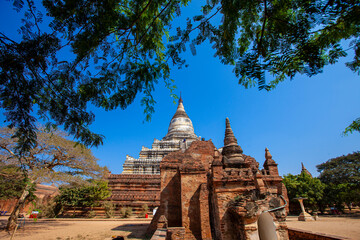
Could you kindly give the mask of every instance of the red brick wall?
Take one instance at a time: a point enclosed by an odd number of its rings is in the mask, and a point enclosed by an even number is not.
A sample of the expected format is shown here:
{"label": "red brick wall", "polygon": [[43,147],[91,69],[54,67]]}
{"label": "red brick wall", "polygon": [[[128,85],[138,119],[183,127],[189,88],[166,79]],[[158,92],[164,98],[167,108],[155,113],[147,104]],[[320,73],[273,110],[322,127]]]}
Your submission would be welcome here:
{"label": "red brick wall", "polygon": [[181,227],[181,189],[180,178],[179,173],[175,170],[168,170],[166,171],[162,171],[161,174],[163,176],[161,186],[162,189],[161,194],[161,204],[163,207],[164,214],[168,221],[168,227]]}
{"label": "red brick wall", "polygon": [[316,233],[308,231],[300,230],[301,229],[288,228],[289,238],[289,240],[344,240],[349,238],[330,235],[320,233]]}
{"label": "red brick wall", "polygon": [[155,207],[160,205],[160,175],[149,175],[115,174],[110,174],[108,178],[108,185],[112,193],[110,200],[114,202],[118,207],[132,207],[133,209],[140,210],[142,205],[147,204],[151,211]]}
{"label": "red brick wall", "polygon": [[181,173],[181,198],[182,220],[182,225],[186,230],[186,239],[201,239],[201,229],[200,206],[200,186],[202,183],[206,183],[206,177],[205,172],[203,173],[193,174],[189,173],[185,174]]}

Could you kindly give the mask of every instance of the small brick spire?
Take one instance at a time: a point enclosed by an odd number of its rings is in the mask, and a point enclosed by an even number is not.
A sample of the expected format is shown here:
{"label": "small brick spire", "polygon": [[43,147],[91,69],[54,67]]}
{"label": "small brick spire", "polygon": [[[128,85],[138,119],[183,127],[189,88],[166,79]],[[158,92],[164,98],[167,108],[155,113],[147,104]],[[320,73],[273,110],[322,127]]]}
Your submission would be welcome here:
{"label": "small brick spire", "polygon": [[264,163],[264,167],[267,166],[276,164],[277,165],[273,159],[272,160],[272,156],[268,148],[265,148],[265,159],[266,159]]}
{"label": "small brick spire", "polygon": [[226,125],[225,134],[224,143],[224,147],[233,146],[235,146],[234,145],[239,147],[240,151],[239,153],[243,153],[243,151],[241,147],[238,144],[237,140],[234,135],[232,128],[231,129],[229,118],[226,118]]}
{"label": "small brick spire", "polygon": [[272,158],[272,156],[268,148],[265,148],[265,159],[266,159],[263,165],[264,169],[268,170],[270,175],[278,175],[278,170],[277,165],[278,165]]}
{"label": "small brick spire", "polygon": [[224,142],[224,146],[222,152],[223,158],[223,162],[225,166],[239,167],[243,166],[244,162],[244,157],[242,148],[239,146],[230,125],[229,119],[227,117],[226,120],[226,126]]}
{"label": "small brick spire", "polygon": [[307,174],[312,177],[312,175],[305,167],[303,163],[304,162],[301,162],[302,168],[302,169],[301,173],[305,172],[303,173]]}
{"label": "small brick spire", "polygon": [[265,158],[266,160],[271,159],[272,159],[272,156],[267,147],[265,150]]}

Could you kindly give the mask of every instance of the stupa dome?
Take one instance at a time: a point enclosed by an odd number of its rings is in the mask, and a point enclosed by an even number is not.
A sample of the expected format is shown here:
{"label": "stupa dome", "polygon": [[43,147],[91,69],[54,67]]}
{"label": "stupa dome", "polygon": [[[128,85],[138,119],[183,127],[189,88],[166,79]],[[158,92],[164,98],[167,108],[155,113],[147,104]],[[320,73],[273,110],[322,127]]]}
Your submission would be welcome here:
{"label": "stupa dome", "polygon": [[194,140],[198,138],[195,134],[192,122],[186,113],[183,105],[183,101],[181,97],[180,97],[178,105],[177,110],[171,120],[169,126],[167,135],[162,139],[165,140],[184,140],[182,139],[190,140]]}

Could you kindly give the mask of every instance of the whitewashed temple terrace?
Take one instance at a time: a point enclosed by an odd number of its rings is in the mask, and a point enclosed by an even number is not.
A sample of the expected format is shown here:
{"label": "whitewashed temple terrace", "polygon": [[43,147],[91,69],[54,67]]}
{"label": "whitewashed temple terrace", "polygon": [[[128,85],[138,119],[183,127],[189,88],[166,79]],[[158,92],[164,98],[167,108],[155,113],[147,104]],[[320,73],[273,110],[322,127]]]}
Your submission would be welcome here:
{"label": "whitewashed temple terrace", "polygon": [[139,155],[139,159],[135,159],[135,158],[128,155],[127,154],[125,162],[123,165],[123,170],[122,174],[160,174],[160,163],[163,157],[172,152],[177,151],[181,149],[187,149],[193,141],[201,139],[195,135],[193,126],[192,122],[186,113],[183,105],[183,101],[181,97],[180,97],[176,113],[174,115],[171,120],[169,125],[168,132],[165,137],[161,140],[154,139],[151,149],[143,146],[141,150]]}

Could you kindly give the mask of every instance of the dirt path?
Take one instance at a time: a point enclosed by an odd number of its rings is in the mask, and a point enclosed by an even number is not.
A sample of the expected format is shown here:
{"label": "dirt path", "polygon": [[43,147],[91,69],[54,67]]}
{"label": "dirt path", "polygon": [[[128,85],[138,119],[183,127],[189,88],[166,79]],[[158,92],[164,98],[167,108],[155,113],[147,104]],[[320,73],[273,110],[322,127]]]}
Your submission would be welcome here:
{"label": "dirt path", "polygon": [[349,238],[353,240],[360,240],[360,217],[330,217],[320,216],[318,221],[305,222],[297,220],[297,217],[287,216],[287,223],[288,227],[289,227],[316,232],[345,237]]}
{"label": "dirt path", "polygon": [[[27,220],[25,227],[17,230],[14,240],[21,240],[23,239],[30,240],[101,240],[108,239],[112,236],[126,236],[130,239],[144,239],[144,233],[150,221],[149,219],[112,220],[108,219],[73,219],[43,220],[41,219],[36,222]],[[287,225],[292,228],[302,229],[309,231],[322,233],[346,237],[355,240],[360,240],[360,217],[320,217],[319,221],[307,222],[297,221],[297,217],[287,217]],[[10,235],[6,232],[0,230],[0,239],[10,239]],[[8,218],[0,217],[0,225],[5,223]]]}
{"label": "dirt path", "polygon": [[[30,221],[26,222],[25,227],[18,229],[13,240],[25,239],[28,240],[83,240],[103,240],[112,236],[127,236],[127,239],[144,239],[144,234],[148,225],[150,220],[135,219],[133,220],[79,220],[81,219],[73,220],[43,220],[41,219],[36,222]],[[0,239],[10,239],[10,234],[4,231],[0,231]]]}

